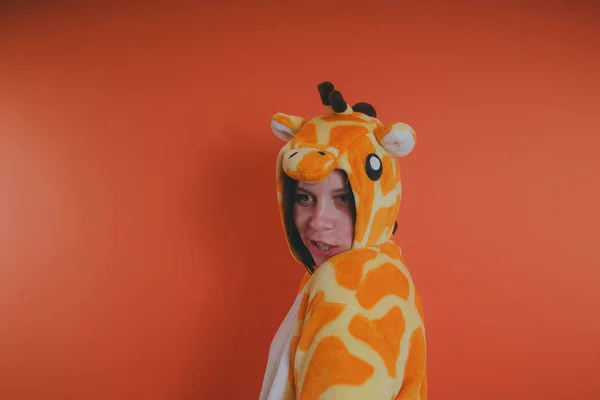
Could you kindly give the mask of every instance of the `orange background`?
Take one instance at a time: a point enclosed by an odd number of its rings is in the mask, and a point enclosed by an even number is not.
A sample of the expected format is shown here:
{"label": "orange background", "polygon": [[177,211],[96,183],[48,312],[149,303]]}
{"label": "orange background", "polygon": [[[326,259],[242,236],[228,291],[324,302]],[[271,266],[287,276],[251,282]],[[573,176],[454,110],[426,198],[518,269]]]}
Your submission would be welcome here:
{"label": "orange background", "polygon": [[287,2],[255,5],[222,1],[202,6],[170,3],[64,6],[58,3],[4,6],[0,16],[0,399],[257,399],[271,339],[293,300],[303,269],[291,261],[276,210],[274,162],[281,143],[269,131],[270,116],[279,111],[308,117],[322,111],[315,85],[331,79],[349,101],[372,101],[384,122],[403,121],[414,127],[419,139],[414,153],[400,162],[404,180],[404,199],[396,235],[423,298],[428,332],[430,399],[600,399],[600,263],[599,248],[600,98],[600,8],[592,2],[427,2]]}

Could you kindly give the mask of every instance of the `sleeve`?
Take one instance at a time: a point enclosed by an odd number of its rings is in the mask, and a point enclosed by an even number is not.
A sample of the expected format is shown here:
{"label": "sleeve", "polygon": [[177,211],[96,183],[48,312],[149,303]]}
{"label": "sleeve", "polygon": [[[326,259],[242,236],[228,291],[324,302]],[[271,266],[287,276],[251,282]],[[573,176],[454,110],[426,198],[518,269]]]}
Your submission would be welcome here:
{"label": "sleeve", "polygon": [[343,302],[336,302],[326,299],[323,290],[310,297],[293,362],[296,376],[296,399],[307,400],[351,399],[355,400],[392,399],[394,395],[394,355],[384,335],[379,330],[376,324],[355,308]]}

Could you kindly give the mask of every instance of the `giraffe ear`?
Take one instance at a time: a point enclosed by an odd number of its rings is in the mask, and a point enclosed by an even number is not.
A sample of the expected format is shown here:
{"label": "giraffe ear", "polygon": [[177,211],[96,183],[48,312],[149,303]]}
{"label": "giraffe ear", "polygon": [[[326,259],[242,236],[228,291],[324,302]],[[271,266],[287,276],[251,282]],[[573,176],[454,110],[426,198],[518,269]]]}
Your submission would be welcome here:
{"label": "giraffe ear", "polygon": [[403,157],[411,153],[414,148],[416,141],[416,135],[412,127],[404,123],[396,123],[387,125],[376,132],[377,138],[388,154],[393,157]]}
{"label": "giraffe ear", "polygon": [[282,113],[276,113],[271,120],[271,129],[275,136],[282,140],[287,142],[292,139],[304,124],[305,120],[301,117],[294,116]]}

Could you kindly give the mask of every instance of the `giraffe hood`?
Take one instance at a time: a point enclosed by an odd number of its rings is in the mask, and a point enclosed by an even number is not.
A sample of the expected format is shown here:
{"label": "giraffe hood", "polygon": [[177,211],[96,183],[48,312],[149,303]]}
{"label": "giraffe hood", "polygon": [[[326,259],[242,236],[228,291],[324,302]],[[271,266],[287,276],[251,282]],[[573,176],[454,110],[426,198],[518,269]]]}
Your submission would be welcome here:
{"label": "giraffe hood", "polygon": [[355,223],[352,249],[356,249],[380,245],[390,240],[395,230],[402,192],[402,188],[397,159],[407,155],[413,150],[416,140],[415,132],[409,125],[399,122],[385,124],[376,118],[376,111],[369,103],[358,103],[351,107],[329,81],[318,85],[322,104],[327,108],[325,113],[308,119],[278,112],[271,119],[271,129],[275,136],[285,142],[278,154],[276,165],[276,178],[279,209],[291,251],[297,261],[301,261],[297,250],[291,240],[285,217],[285,180],[289,178],[315,183],[324,181],[335,169],[346,172],[354,197],[355,211]]}

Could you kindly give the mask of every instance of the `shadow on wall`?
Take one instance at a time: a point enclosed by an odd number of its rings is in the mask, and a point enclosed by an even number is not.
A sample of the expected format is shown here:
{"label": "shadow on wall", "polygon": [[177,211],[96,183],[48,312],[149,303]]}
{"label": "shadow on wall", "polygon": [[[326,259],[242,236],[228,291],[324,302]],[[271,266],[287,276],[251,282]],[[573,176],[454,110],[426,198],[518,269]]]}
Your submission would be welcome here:
{"label": "shadow on wall", "polygon": [[[274,314],[284,316],[288,306],[285,300],[273,302],[273,291],[288,293],[292,298],[303,271],[292,259],[286,246],[277,209],[275,179],[275,161],[280,143],[273,137],[273,146],[259,146],[265,141],[253,141],[253,135],[231,129],[237,133],[225,137],[236,138],[227,144],[214,146],[220,152],[227,152],[226,156],[215,155],[203,161],[203,177],[194,196],[203,198],[195,204],[201,204],[200,219],[197,223],[198,236],[209,242],[201,245],[206,250],[202,255],[202,276],[213,276],[208,282],[200,283],[207,292],[202,296],[201,311],[205,317],[198,324],[198,343],[193,355],[188,356],[193,365],[185,370],[193,373],[184,384],[184,398],[233,398],[240,395],[236,384],[256,389],[247,398],[252,398],[259,393],[271,338],[276,327],[264,321]],[[271,274],[283,267],[290,267],[290,274],[278,272],[276,279]],[[206,306],[212,309],[205,313]]]}

